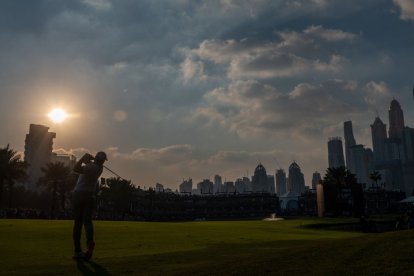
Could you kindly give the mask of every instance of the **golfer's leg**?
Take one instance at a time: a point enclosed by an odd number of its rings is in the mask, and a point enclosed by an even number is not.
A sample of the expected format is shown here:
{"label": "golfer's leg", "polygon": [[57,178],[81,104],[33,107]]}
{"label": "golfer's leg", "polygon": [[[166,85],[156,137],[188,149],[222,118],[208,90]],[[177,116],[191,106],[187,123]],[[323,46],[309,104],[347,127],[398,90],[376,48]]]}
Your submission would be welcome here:
{"label": "golfer's leg", "polygon": [[75,252],[81,252],[81,245],[80,243],[81,235],[83,220],[83,207],[81,203],[81,199],[79,195],[75,192],[73,196],[73,211],[74,219],[73,234],[73,238],[74,248]]}
{"label": "golfer's leg", "polygon": [[84,215],[83,219],[84,227],[85,227],[86,239],[87,245],[94,241],[94,230],[92,220],[92,216],[94,208],[94,200],[91,198],[85,205]]}

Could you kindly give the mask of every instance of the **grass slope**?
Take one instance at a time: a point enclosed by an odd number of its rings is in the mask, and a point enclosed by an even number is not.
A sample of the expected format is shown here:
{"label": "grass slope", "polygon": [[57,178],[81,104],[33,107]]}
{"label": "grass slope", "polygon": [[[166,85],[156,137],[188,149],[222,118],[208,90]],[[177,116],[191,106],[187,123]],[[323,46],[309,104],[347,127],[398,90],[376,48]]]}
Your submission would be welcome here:
{"label": "grass slope", "polygon": [[377,234],[366,234],[303,228],[305,224],[337,222],[333,220],[289,220],[273,222],[255,221],[214,222],[162,223],[128,222],[95,222],[96,241],[97,245],[92,263],[75,262],[72,260],[71,221],[7,220],[0,220],[0,274],[6,275],[21,274],[39,275],[106,274],[182,275],[243,274],[260,274],[297,275],[301,274],[324,275],[374,274],[379,275],[392,275],[414,274],[414,264],[412,254],[414,243],[412,231],[407,231]]}

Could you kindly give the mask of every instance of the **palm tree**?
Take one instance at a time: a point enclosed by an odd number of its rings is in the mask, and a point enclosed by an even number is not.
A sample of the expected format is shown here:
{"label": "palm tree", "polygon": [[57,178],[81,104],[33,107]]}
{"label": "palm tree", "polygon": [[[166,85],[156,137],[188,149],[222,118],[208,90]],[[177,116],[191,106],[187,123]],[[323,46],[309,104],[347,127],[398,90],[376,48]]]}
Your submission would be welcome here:
{"label": "palm tree", "polygon": [[12,203],[13,185],[14,187],[15,182],[21,182],[26,180],[27,176],[26,169],[28,165],[27,163],[21,160],[21,156],[16,151],[11,149],[8,144],[5,148],[0,148],[0,204],[3,196],[4,185],[7,183],[9,192],[9,207],[11,207]]}
{"label": "palm tree", "polygon": [[343,207],[343,200],[341,197],[341,189],[355,189],[357,182],[356,176],[343,166],[340,167],[328,168],[324,177],[323,182],[324,191],[325,205],[327,211],[331,211],[338,214],[342,212]]}
{"label": "palm tree", "polygon": [[381,174],[377,171],[373,171],[370,175],[369,178],[375,182],[375,186],[378,187],[378,180],[379,182],[382,178]]}
{"label": "palm tree", "polygon": [[51,210],[50,208],[51,216],[54,216],[55,211],[58,192],[63,193],[66,191],[66,185],[70,175],[71,171],[69,167],[64,165],[64,163],[60,162],[50,162],[46,164],[46,166],[41,169],[44,175],[39,180],[38,184],[46,187],[46,189],[52,193]]}
{"label": "palm tree", "polygon": [[323,183],[330,185],[334,185],[339,189],[345,188],[349,188],[356,183],[357,183],[357,180],[354,174],[353,174],[347,169],[343,166],[340,167],[328,168],[324,177]]}

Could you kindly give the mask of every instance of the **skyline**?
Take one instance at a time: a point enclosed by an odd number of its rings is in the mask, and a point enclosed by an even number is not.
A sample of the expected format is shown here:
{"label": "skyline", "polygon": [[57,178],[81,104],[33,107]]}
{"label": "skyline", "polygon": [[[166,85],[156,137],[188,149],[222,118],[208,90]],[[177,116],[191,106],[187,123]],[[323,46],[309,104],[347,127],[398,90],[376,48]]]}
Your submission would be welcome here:
{"label": "skyline", "polygon": [[[2,89],[0,105],[3,111],[0,142],[23,152],[24,138],[30,123],[49,125],[51,131],[57,133],[54,148],[72,152],[78,156],[85,151],[106,150],[109,154],[109,166],[122,176],[141,186],[152,186],[158,182],[175,189],[183,179],[190,177],[196,181],[219,174],[225,178],[234,180],[253,170],[260,161],[272,175],[280,165],[286,171],[294,160],[299,164],[309,186],[313,171],[324,173],[328,165],[326,144],[329,137],[343,136],[342,123],[349,120],[353,121],[355,140],[372,148],[369,125],[373,123],[377,113],[387,125],[389,103],[394,97],[400,102],[405,113],[406,125],[414,127],[411,66],[414,62],[414,40],[410,35],[414,26],[414,8],[410,2],[401,0],[389,1],[300,1],[214,1],[203,3],[186,1],[138,2],[89,1],[43,1],[32,3],[5,1],[1,3],[0,74]],[[72,116],[60,124],[51,123],[46,114],[57,106],[64,109]]]}

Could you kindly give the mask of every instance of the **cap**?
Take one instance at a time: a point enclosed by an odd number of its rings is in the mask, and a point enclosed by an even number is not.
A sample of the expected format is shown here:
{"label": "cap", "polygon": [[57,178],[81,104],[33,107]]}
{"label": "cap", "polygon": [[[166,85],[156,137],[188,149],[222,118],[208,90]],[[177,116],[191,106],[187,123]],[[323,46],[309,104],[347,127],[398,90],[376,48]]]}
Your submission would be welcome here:
{"label": "cap", "polygon": [[106,153],[102,151],[98,152],[97,152],[95,156],[95,160],[99,160],[102,161],[106,160],[106,161],[108,160],[107,157]]}

